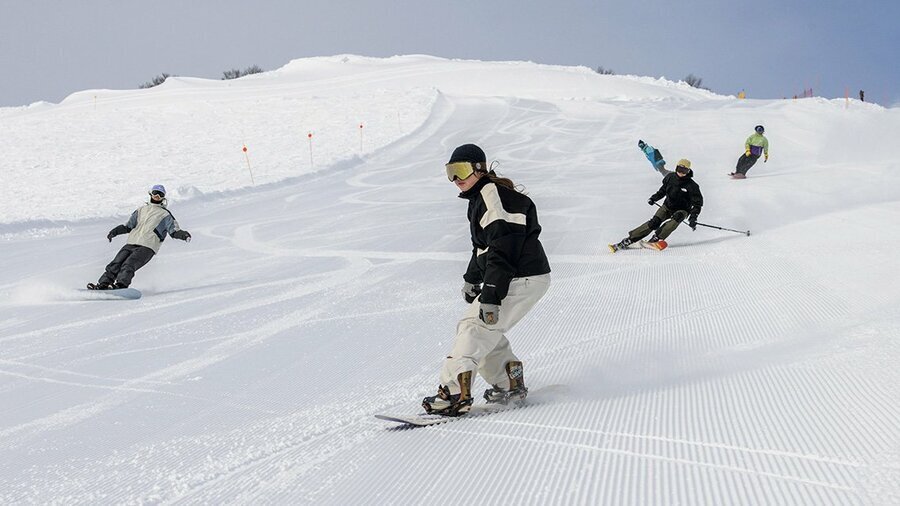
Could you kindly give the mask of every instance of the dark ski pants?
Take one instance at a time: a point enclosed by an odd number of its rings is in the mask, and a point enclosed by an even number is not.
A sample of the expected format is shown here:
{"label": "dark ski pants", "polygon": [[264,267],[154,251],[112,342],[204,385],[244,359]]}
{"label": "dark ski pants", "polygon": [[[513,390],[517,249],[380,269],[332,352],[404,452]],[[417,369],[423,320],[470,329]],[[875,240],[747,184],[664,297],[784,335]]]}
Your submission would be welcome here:
{"label": "dark ski pants", "polygon": [[739,159],[736,165],[736,173],[738,173],[746,175],[747,172],[756,162],[759,159],[760,155],[756,155],[752,154],[748,156],[745,152]]}
{"label": "dark ski pants", "polygon": [[657,238],[662,240],[667,238],[689,214],[687,211],[681,210],[672,212],[663,204],[656,212],[653,217],[648,221],[629,232],[629,238],[632,242],[636,242],[642,239],[655,230]]}
{"label": "dark ski pants", "polygon": [[151,248],[144,246],[129,244],[125,244],[120,250],[111,263],[107,264],[104,274],[99,278],[99,283],[107,283],[111,284],[117,282],[122,285],[129,286],[136,271],[148,263],[155,253]]}

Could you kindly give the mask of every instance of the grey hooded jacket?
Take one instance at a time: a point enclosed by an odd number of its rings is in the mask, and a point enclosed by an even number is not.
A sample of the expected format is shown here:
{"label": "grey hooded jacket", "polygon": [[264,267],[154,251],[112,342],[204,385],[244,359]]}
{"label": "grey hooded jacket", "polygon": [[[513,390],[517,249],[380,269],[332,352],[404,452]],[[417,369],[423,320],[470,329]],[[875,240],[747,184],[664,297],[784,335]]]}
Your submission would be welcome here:
{"label": "grey hooded jacket", "polygon": [[128,221],[124,226],[124,232],[128,232],[127,244],[131,244],[149,247],[156,253],[167,234],[171,235],[180,229],[178,224],[171,212],[162,204],[149,203],[134,211]]}

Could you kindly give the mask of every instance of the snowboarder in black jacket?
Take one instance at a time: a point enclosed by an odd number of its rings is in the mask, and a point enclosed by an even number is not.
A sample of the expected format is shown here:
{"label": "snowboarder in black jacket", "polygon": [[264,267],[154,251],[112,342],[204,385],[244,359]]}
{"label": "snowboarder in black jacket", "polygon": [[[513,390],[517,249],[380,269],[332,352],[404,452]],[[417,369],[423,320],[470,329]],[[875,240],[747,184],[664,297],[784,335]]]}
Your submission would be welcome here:
{"label": "snowboarder in black jacket", "polygon": [[472,252],[465,274],[462,295],[469,307],[458,325],[453,347],[442,368],[438,393],[423,400],[423,406],[428,413],[456,416],[467,413],[473,401],[471,391],[474,374],[479,374],[493,387],[485,391],[484,398],[490,403],[503,403],[524,399],[527,394],[524,381],[523,364],[513,353],[505,334],[541,299],[549,287],[550,267],[539,238],[541,230],[535,205],[530,198],[517,190],[509,179],[499,177],[488,168],[484,151],[473,143],[457,147],[446,166],[447,177],[461,191],[459,197],[467,200]]}
{"label": "snowboarder in black jacket", "polygon": [[686,217],[692,230],[696,230],[696,223],[703,204],[703,198],[699,186],[693,179],[690,160],[683,159],[678,162],[675,172],[665,176],[659,190],[648,199],[648,204],[652,206],[660,199],[666,197],[664,202],[649,221],[630,231],[628,237],[614,245],[610,245],[610,249],[614,252],[642,239],[652,232],[656,232],[647,243],[658,249],[664,249],[666,245],[665,240]]}

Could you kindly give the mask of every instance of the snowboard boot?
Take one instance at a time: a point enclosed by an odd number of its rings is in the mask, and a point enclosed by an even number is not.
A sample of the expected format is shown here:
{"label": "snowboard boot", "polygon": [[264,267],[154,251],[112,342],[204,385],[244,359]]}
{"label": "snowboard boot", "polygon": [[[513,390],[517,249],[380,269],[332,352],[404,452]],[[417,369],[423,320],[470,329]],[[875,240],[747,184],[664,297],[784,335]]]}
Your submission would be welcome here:
{"label": "snowboard boot", "polygon": [[491,388],[484,391],[484,399],[489,403],[495,403],[506,404],[510,401],[519,402],[523,401],[527,397],[528,390],[525,386],[524,379],[523,364],[519,361],[511,361],[506,364],[507,374],[509,378],[510,388],[507,390],[493,384]]}
{"label": "snowboard boot", "polygon": [[439,386],[437,395],[424,398],[422,404],[427,414],[432,414],[448,416],[459,416],[464,415],[470,411],[473,401],[471,394],[471,389],[472,371],[466,371],[458,375],[458,380],[461,390],[461,394],[451,394],[449,388],[443,385]]}
{"label": "snowboard boot", "polygon": [[89,283],[86,285],[87,289],[92,290],[108,290],[114,287],[110,283],[102,282],[97,283]]}
{"label": "snowboard boot", "polygon": [[117,281],[113,284],[112,284],[110,289],[121,289],[128,288],[128,285],[118,281]]}

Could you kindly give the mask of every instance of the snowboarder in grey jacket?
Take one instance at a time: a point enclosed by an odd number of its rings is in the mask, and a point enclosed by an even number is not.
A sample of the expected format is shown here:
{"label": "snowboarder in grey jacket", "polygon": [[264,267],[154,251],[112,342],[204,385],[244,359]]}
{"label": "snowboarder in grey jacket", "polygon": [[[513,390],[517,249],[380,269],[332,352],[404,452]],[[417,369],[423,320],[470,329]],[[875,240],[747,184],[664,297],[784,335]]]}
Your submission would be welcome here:
{"label": "snowboarder in grey jacket", "polygon": [[192,234],[181,229],[171,212],[166,208],[165,189],[163,185],[154,185],[149,193],[151,201],[134,211],[127,222],[112,229],[106,237],[110,243],[115,236],[128,233],[127,241],[100,277],[98,283],[88,283],[87,288],[102,290],[128,288],[136,271],[146,265],[157,252],[167,235],[189,242]]}

